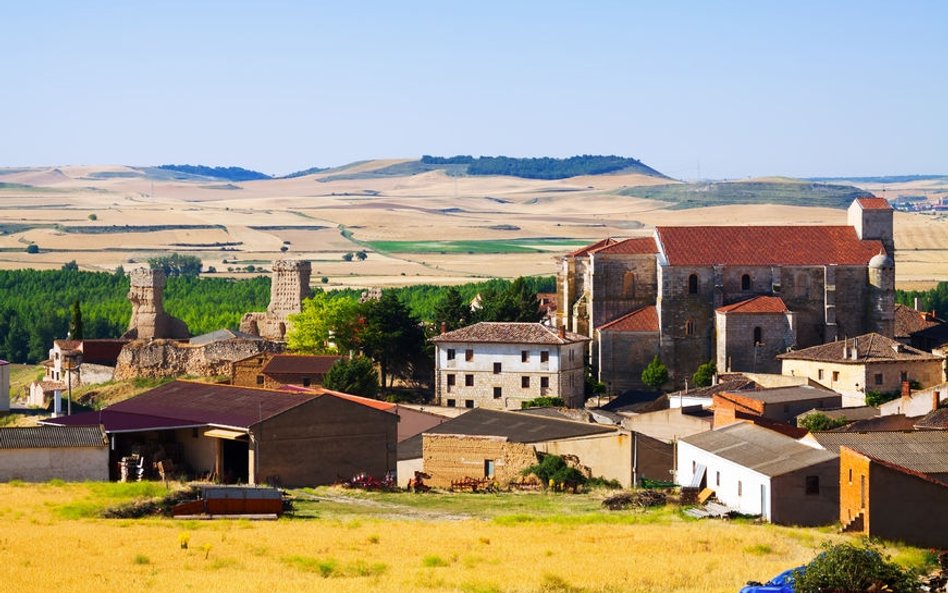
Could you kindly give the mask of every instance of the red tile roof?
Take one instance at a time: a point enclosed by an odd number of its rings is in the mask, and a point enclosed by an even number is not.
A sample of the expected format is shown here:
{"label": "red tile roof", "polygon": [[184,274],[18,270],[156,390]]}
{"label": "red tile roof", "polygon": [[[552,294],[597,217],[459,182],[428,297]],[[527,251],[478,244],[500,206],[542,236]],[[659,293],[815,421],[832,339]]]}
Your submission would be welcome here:
{"label": "red tile roof", "polygon": [[567,254],[567,257],[579,257],[588,255],[590,251],[614,244],[616,240],[607,237],[590,245],[586,246]]}
{"label": "red tile roof", "polygon": [[[942,360],[940,357],[906,345],[876,333],[870,333],[847,340],[832,342],[782,354],[776,355],[779,360],[807,360],[821,362],[831,362],[843,364],[855,364],[859,365],[872,362],[913,361],[927,361]],[[856,359],[843,356],[845,347],[855,348],[857,354]]]}
{"label": "red tile roof", "polygon": [[852,226],[795,226],[779,227],[757,226],[697,226],[693,227],[657,227],[656,231],[663,251],[671,265],[707,266],[716,264],[727,265],[866,265],[871,258],[883,251],[882,242],[875,240],[859,240]]}
{"label": "red tile roof", "polygon": [[658,251],[653,237],[640,237],[638,238],[631,238],[619,241],[597,248],[589,250],[589,253],[598,255],[601,254],[654,254]]}
{"label": "red tile roof", "polygon": [[600,331],[646,332],[659,332],[659,322],[656,306],[646,306],[621,317],[611,322],[602,325],[597,328]]}
{"label": "red tile roof", "polygon": [[539,323],[513,322],[481,322],[430,338],[430,342],[466,342],[553,345],[562,345],[585,341],[589,341],[588,337],[571,332],[565,332],[565,337],[560,337],[557,329],[546,326]]}
{"label": "red tile roof", "polygon": [[895,337],[908,337],[912,334],[941,324],[935,319],[933,314],[920,311],[902,304],[897,303],[895,306]]}
{"label": "red tile roof", "polygon": [[872,197],[870,198],[858,198],[857,201],[863,209],[881,209],[890,210],[892,209],[890,203],[884,198]]}
{"label": "red tile roof", "polygon": [[735,314],[760,314],[765,313],[785,314],[788,310],[787,306],[780,297],[766,296],[760,296],[717,308],[717,312]]}

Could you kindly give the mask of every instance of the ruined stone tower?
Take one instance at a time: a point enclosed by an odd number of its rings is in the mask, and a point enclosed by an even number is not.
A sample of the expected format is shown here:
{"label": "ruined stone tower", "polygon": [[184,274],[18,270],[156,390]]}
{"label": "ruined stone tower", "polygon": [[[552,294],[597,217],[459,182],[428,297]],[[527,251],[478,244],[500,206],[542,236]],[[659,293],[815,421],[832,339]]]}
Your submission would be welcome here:
{"label": "ruined stone tower", "polygon": [[271,299],[266,312],[254,312],[245,314],[240,325],[240,331],[262,337],[266,339],[281,341],[285,340],[289,315],[302,311],[302,300],[309,296],[310,290],[311,262],[302,260],[278,260],[274,262],[271,280]]}
{"label": "ruined stone tower", "polygon": [[126,339],[150,339],[154,338],[187,339],[190,335],[187,325],[182,321],[167,314],[163,307],[163,292],[166,282],[164,271],[145,268],[139,268],[130,272],[130,291],[127,296],[132,305],[132,313],[128,331],[122,337]]}

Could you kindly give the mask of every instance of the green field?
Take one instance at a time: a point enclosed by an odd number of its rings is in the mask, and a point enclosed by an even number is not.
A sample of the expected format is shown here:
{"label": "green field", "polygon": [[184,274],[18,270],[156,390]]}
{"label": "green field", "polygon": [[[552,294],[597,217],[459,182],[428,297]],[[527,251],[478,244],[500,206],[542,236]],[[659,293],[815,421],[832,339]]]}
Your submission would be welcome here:
{"label": "green field", "polygon": [[847,208],[855,198],[866,197],[869,193],[852,186],[792,181],[776,182],[717,182],[661,185],[628,188],[618,192],[622,195],[651,199],[674,203],[672,209],[679,209],[742,204],[774,204],[812,207]]}
{"label": "green field", "polygon": [[363,243],[378,252],[397,253],[446,253],[493,254],[516,253],[536,253],[560,250],[583,246],[589,244],[590,239],[548,238],[537,238],[533,239],[485,240],[431,241],[368,241]]}

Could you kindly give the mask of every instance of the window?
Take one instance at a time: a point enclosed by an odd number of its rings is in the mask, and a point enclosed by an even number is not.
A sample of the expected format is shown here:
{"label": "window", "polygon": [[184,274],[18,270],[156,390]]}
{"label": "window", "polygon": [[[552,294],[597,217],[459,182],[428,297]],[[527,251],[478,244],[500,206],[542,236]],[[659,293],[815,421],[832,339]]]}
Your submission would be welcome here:
{"label": "window", "polygon": [[685,326],[685,335],[690,336],[694,335],[695,331],[695,324],[694,320],[687,320]]}
{"label": "window", "polygon": [[456,403],[455,399],[447,399],[446,402],[446,406],[449,407],[455,407]]}
{"label": "window", "polygon": [[692,473],[693,475],[696,471],[696,465],[697,467],[696,461],[693,460],[692,463]]}
{"label": "window", "polygon": [[256,377],[256,384],[259,385],[263,385],[265,381],[265,379],[263,375],[259,373]]}
{"label": "window", "polygon": [[545,363],[549,361],[549,351],[541,351],[540,354],[540,361],[541,363]]}
{"label": "window", "polygon": [[634,297],[635,293],[635,275],[633,271],[628,271],[624,273],[623,280],[623,293],[625,297],[630,298]]}
{"label": "window", "polygon": [[451,349],[447,349],[446,354],[447,361],[448,360],[455,360],[456,356],[456,350],[452,348]]}
{"label": "window", "polygon": [[524,349],[521,353],[521,362],[526,363],[529,361],[529,351],[525,350]]}
{"label": "window", "polygon": [[820,491],[819,476],[806,476],[805,481],[805,495],[819,495]]}
{"label": "window", "polygon": [[502,388],[497,386],[493,387],[493,398],[496,399],[500,399],[502,396]]}
{"label": "window", "polygon": [[473,349],[467,349],[465,352],[465,360],[469,362],[473,360],[474,356],[474,352]]}
{"label": "window", "polygon": [[525,389],[529,388],[530,386],[530,377],[528,376],[522,376],[521,379],[521,387]]}
{"label": "window", "polygon": [[823,380],[824,378],[824,370],[822,369],[818,369],[818,380]]}
{"label": "window", "polygon": [[874,378],[876,386],[877,385],[882,385],[884,381],[883,380],[883,374],[881,373],[876,373]]}
{"label": "window", "polygon": [[690,274],[688,281],[688,290],[689,294],[698,294],[698,278],[696,274]]}
{"label": "window", "polygon": [[474,386],[474,375],[472,374],[466,374],[465,377],[465,386],[470,387]]}
{"label": "window", "polygon": [[484,459],[484,477],[494,479],[494,468],[495,464],[494,460]]}
{"label": "window", "polygon": [[446,378],[447,382],[447,387],[449,391],[456,385],[456,375],[454,374],[448,374]]}
{"label": "window", "polygon": [[762,328],[758,326],[754,327],[753,334],[753,342],[755,346],[763,345],[762,338]]}
{"label": "window", "polygon": [[742,481],[738,481],[738,495],[739,497],[742,496]]}
{"label": "window", "polygon": [[832,374],[832,381],[836,382],[839,381],[839,372],[837,371],[833,371]]}
{"label": "window", "polygon": [[549,377],[541,377],[540,379],[540,383],[541,389],[548,389],[549,387]]}
{"label": "window", "polygon": [[501,374],[502,368],[502,363],[498,362],[494,362],[496,363],[493,363],[493,374]]}
{"label": "window", "polygon": [[474,400],[465,400],[465,408],[472,409],[475,407],[474,404]]}
{"label": "window", "polygon": [[746,291],[750,290],[751,286],[751,277],[747,274],[743,274],[741,280],[741,290]]}
{"label": "window", "polygon": [[848,483],[851,484],[852,484],[853,480],[853,471],[851,467],[848,471]]}
{"label": "window", "polygon": [[716,471],[716,486],[719,487],[720,485],[720,472],[718,471]]}
{"label": "window", "polygon": [[311,384],[311,378],[307,377],[304,377],[302,381],[302,385],[305,387],[309,387]]}

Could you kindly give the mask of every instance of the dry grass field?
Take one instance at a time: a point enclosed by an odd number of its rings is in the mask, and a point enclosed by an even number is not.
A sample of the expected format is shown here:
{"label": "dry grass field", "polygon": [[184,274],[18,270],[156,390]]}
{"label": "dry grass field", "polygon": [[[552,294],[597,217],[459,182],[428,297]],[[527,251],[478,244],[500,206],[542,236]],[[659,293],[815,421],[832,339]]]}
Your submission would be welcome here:
{"label": "dry grass field", "polygon": [[[739,522],[685,520],[673,510],[607,512],[599,510],[600,494],[580,495],[361,495],[327,487],[297,494],[308,499],[298,517],[271,522],[229,521],[184,521],[168,519],[121,520],[94,518],[98,510],[135,496],[161,494],[161,484],[10,484],[0,484],[0,544],[5,566],[0,592],[44,591],[89,592],[129,590],[163,592],[200,591],[209,593],[330,591],[351,592],[577,593],[581,592],[734,593],[748,579],[762,580],[811,559],[822,541],[840,538],[825,531],[777,527]],[[896,549],[898,559],[917,562],[918,550]]]}
{"label": "dry grass field", "polygon": [[[103,270],[133,266],[154,255],[174,251],[196,255],[225,275],[228,269],[264,264],[282,256],[311,258],[318,277],[329,276],[329,286],[380,286],[427,282],[450,284],[486,277],[555,273],[555,256],[572,249],[577,241],[594,241],[606,236],[648,235],[654,225],[731,224],[845,224],[844,210],[766,205],[721,206],[672,211],[666,203],[617,194],[626,188],[668,183],[667,179],[629,174],[591,176],[557,180],[534,180],[509,177],[452,177],[439,170],[398,177],[358,177],[403,160],[367,161],[337,170],[295,178],[230,183],[203,178],[180,179],[126,166],[78,166],[25,169],[0,169],[0,268],[56,268],[73,259],[84,269]],[[899,287],[919,288],[948,278],[948,217],[896,214],[897,270]],[[948,188],[932,180],[886,185],[888,197],[904,194],[946,195]],[[453,241],[451,249],[389,250],[373,246],[391,242]],[[365,262],[343,262],[343,253],[363,249],[371,253]],[[526,249],[504,247],[510,240],[543,239]],[[24,253],[30,242],[40,246],[39,254]],[[111,232],[89,234],[85,226]],[[881,195],[881,185],[863,185]]]}

